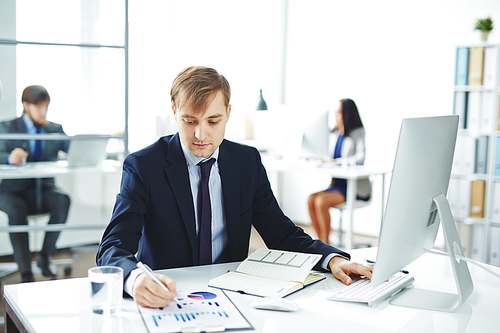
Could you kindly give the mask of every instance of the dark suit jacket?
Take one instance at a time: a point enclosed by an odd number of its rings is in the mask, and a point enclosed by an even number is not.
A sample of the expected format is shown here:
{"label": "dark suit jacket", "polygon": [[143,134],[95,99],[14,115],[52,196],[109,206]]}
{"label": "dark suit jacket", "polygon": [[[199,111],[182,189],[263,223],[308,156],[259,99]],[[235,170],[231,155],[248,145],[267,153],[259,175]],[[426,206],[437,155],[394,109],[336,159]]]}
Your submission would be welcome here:
{"label": "dark suit jacket", "polygon": [[[154,269],[162,269],[199,265],[198,250],[199,246],[195,229],[195,214],[186,161],[180,143],[178,134],[161,138],[152,145],[128,156],[124,162],[120,193],[118,194],[110,223],[104,233],[97,255],[97,265],[111,265],[123,267],[125,279],[135,267],[138,259]],[[349,257],[349,255],[307,235],[283,214],[271,190],[269,182],[258,151],[254,148],[224,140],[220,146],[218,163],[221,179],[228,241],[229,261],[242,261],[248,256],[251,225],[255,227],[265,242],[268,248],[326,255],[334,252]],[[319,263],[315,268],[321,270]],[[133,256],[137,253],[137,259]]]}
{"label": "dark suit jacket", "polygon": [[[7,164],[8,155],[16,148],[21,148],[30,153],[27,158],[27,162],[34,162],[34,158],[31,153],[30,144],[29,140],[0,140],[0,164]],[[63,140],[45,140],[43,152],[40,161],[53,161],[57,160],[59,150],[67,152],[69,147],[69,141]],[[5,192],[25,192],[32,184],[34,179],[11,179],[7,180],[3,180],[0,185],[0,191]],[[22,117],[20,117],[13,120],[0,122],[0,134],[13,133],[27,133],[27,129]],[[49,122],[44,131],[48,134],[52,133],[65,134],[60,124]],[[42,181],[42,187],[45,188],[55,187],[55,183],[53,178],[44,178]]]}

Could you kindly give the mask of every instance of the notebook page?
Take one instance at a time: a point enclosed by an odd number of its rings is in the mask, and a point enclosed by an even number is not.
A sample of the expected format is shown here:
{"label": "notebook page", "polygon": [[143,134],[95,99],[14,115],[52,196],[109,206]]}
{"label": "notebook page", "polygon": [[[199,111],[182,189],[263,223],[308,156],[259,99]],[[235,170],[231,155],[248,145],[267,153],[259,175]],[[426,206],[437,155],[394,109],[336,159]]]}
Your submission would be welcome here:
{"label": "notebook page", "polygon": [[314,265],[320,260],[322,256],[318,254],[309,254],[283,251],[264,249],[258,249],[239,265],[237,271],[250,274],[268,277],[282,280],[291,281],[304,282]]}

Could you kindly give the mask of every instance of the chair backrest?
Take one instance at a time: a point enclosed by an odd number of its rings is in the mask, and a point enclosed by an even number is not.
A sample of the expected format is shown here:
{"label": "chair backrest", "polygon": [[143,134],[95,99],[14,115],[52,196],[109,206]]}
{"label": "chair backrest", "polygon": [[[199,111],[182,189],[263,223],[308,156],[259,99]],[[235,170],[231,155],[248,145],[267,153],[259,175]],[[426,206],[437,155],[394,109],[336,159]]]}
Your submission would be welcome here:
{"label": "chair backrest", "polygon": [[[363,200],[355,200],[353,207],[353,209],[365,207],[371,204],[371,203],[373,196],[374,195],[370,195],[369,199],[365,201]],[[344,202],[332,207],[338,209],[343,210],[347,208],[346,203],[347,202]],[[373,188],[373,182],[371,178],[368,179],[370,179],[370,183],[372,186]]]}
{"label": "chair backrest", "polygon": [[[372,198],[371,200],[371,196],[370,199],[366,201],[361,200],[357,200],[354,202],[353,209],[365,207],[369,205],[370,205]],[[345,202],[344,202],[332,207],[338,209],[343,210],[347,208],[347,206]]]}

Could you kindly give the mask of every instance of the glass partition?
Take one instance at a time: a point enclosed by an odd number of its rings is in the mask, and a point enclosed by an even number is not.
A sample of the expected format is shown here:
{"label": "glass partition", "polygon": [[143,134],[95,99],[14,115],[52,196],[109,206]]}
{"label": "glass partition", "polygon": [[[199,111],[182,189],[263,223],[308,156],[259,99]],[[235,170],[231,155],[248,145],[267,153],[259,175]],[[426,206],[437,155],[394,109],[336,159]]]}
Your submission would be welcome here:
{"label": "glass partition", "polygon": [[125,0],[46,0],[42,1],[36,0],[16,0],[16,40],[44,43],[97,44],[121,46],[125,44],[124,38],[125,20]]}

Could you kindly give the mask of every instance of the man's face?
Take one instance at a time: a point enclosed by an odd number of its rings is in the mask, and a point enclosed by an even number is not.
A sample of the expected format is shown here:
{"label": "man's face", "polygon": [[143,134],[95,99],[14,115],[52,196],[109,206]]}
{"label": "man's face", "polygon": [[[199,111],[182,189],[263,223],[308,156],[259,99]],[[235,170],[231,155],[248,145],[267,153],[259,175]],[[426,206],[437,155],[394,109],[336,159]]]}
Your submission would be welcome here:
{"label": "man's face", "polygon": [[48,123],[47,122],[46,117],[49,103],[48,99],[47,101],[43,101],[36,104],[26,102],[22,102],[23,104],[24,109],[25,113],[29,119],[30,119],[36,124],[44,126]]}
{"label": "man's face", "polygon": [[173,106],[172,107],[177,124],[180,138],[182,142],[194,156],[206,158],[210,157],[224,139],[225,129],[231,110],[230,104],[226,109],[222,92],[218,91],[214,99],[205,111],[198,114],[194,113],[190,105],[184,105],[180,103],[177,108]]}

